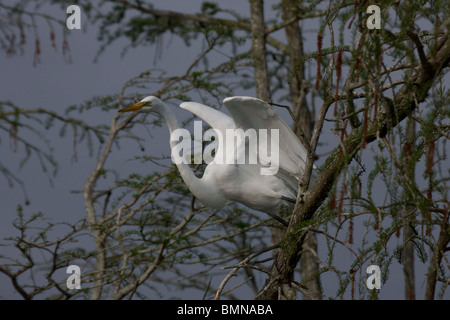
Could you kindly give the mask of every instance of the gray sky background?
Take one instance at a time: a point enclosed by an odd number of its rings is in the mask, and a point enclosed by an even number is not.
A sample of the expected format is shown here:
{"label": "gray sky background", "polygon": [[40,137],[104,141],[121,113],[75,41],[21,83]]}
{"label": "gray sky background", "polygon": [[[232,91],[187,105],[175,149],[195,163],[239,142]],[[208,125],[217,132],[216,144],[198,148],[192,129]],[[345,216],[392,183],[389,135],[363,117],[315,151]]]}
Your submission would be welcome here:
{"label": "gray sky background", "polygon": [[[159,68],[173,75],[178,75],[186,70],[188,66],[202,50],[200,41],[194,41],[192,47],[187,47],[180,38],[167,34],[163,38],[164,44],[161,57],[157,54],[155,46],[143,47],[128,50],[125,56],[121,55],[124,47],[129,43],[125,40],[120,40],[109,46],[94,64],[94,58],[100,47],[97,37],[98,26],[89,24],[82,13],[82,30],[70,30],[68,38],[72,63],[68,64],[61,52],[62,34],[60,27],[55,28],[57,51],[53,50],[49,38],[50,31],[45,21],[37,19],[38,33],[41,43],[41,64],[33,67],[34,37],[32,33],[28,33],[23,55],[7,57],[4,51],[0,60],[1,74],[0,97],[21,107],[29,109],[44,108],[63,113],[67,106],[81,104],[95,96],[118,94],[126,81],[151,68]],[[2,205],[0,213],[0,238],[18,235],[12,226],[18,204],[22,205],[24,214],[29,216],[40,211],[54,222],[64,222],[73,223],[86,216],[82,194],[72,192],[79,191],[96,163],[96,156],[90,157],[84,143],[80,144],[77,149],[77,162],[73,157],[72,133],[70,129],[65,138],[59,137],[59,125],[43,133],[54,148],[54,156],[59,162],[58,172],[51,186],[47,174],[43,173],[36,156],[32,156],[25,166],[20,169],[18,164],[23,159],[24,149],[19,147],[17,152],[13,152],[7,135],[1,136],[0,149],[2,160],[25,184],[30,205],[24,206],[24,195],[18,184],[10,188],[5,178],[0,175],[0,201]],[[154,140],[145,132],[148,139],[147,151],[151,150],[152,154],[170,154],[167,129],[165,125],[160,129],[151,131]],[[198,12],[203,1],[152,1],[156,8],[164,10],[177,10],[190,13]],[[128,170],[129,160],[134,154],[143,155],[136,144],[122,145],[120,151],[115,154],[113,166],[119,171]],[[0,299],[11,299],[20,298],[7,277],[0,273]],[[109,124],[116,112],[90,112],[83,113],[88,116],[96,115],[96,119],[84,119],[89,123],[102,123]],[[45,7],[39,11],[64,20],[67,16],[65,10],[55,6]],[[245,3],[236,0],[228,2],[230,8],[236,9],[243,14],[249,11]],[[0,255],[13,257],[17,253],[15,249],[0,247]],[[181,120],[190,116],[186,111],[176,112]],[[192,298],[189,292],[183,292],[184,298]],[[67,277],[64,273],[60,273],[61,280]],[[45,145],[38,141],[45,151]],[[178,294],[169,292],[169,296]],[[160,140],[164,143],[153,143]]]}
{"label": "gray sky background", "polygon": [[[68,39],[72,58],[72,64],[66,63],[61,52],[62,37],[60,30],[56,28],[57,53],[50,47],[49,30],[45,22],[38,21],[41,44],[41,63],[33,68],[34,37],[29,33],[24,54],[6,58],[5,52],[1,52],[0,65],[0,96],[2,100],[8,100],[23,108],[46,108],[62,113],[66,107],[74,104],[78,105],[95,96],[119,93],[125,82],[145,70],[155,67],[165,70],[170,74],[178,75],[183,72],[201,50],[201,42],[195,41],[191,47],[187,47],[177,36],[165,35],[162,56],[154,62],[156,51],[154,46],[133,48],[122,58],[121,53],[127,41],[118,41],[108,47],[95,64],[93,60],[99,48],[97,40],[97,26],[89,25],[82,15],[82,26],[84,31],[70,30]],[[22,204],[27,215],[41,211],[56,221],[74,222],[86,216],[82,194],[75,194],[70,191],[79,190],[96,162],[96,157],[89,157],[83,143],[77,147],[78,160],[74,161],[71,131],[65,138],[59,138],[59,129],[51,129],[44,132],[54,147],[54,154],[59,163],[58,173],[53,182],[53,188],[49,183],[47,175],[42,172],[35,155],[20,171],[18,165],[23,156],[23,150],[19,149],[16,153],[12,152],[7,136],[2,134],[0,144],[0,153],[3,163],[8,164],[13,170],[26,184],[30,205],[24,206],[24,196],[19,186],[9,187],[4,177],[0,175],[0,238],[14,235],[15,231],[12,227],[12,222],[16,215],[17,204]],[[403,299],[403,275],[399,263],[394,263],[388,283],[384,284],[379,297],[387,299]],[[156,8],[194,13],[199,11],[202,1],[173,1],[151,1]],[[163,126],[160,130],[151,133],[158,138],[165,139],[163,143],[156,143],[148,137],[148,149],[157,154],[169,154],[169,149],[167,128]],[[116,154],[115,164],[118,171],[126,166],[126,160],[138,150],[136,145],[123,146]],[[14,291],[8,279],[0,273],[0,298],[20,298]],[[221,7],[228,7],[237,11],[243,16],[248,16],[249,9],[247,1],[219,1]],[[103,117],[102,119],[86,119],[95,123],[97,121],[109,124],[115,112],[89,112],[84,115]],[[306,53],[314,51],[317,32],[305,32]],[[50,7],[46,13],[62,19],[67,17],[66,12],[58,7]],[[324,287],[334,287],[332,275],[325,275],[322,279]],[[326,132],[322,141],[332,139],[328,149],[336,143],[336,139],[330,132]],[[270,7],[275,1],[266,1],[266,19],[274,15]],[[417,297],[423,297],[425,283],[417,283]],[[416,263],[416,274],[424,274],[427,269]],[[255,95],[254,90],[235,92],[235,95]],[[341,257],[344,261],[353,257],[347,252]],[[8,248],[0,248],[0,255],[8,254]],[[314,26],[307,25],[304,29],[313,31]],[[190,116],[185,112],[176,112],[181,116]]]}

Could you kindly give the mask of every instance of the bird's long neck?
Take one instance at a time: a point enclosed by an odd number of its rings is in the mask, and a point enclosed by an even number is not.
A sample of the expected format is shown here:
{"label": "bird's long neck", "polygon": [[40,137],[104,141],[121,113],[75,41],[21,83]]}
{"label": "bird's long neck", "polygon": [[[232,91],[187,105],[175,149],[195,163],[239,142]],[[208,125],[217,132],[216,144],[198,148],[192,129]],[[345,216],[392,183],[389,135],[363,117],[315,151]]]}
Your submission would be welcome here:
{"label": "bird's long neck", "polygon": [[[205,182],[197,177],[189,166],[183,162],[178,161],[176,164],[181,176],[189,189],[193,195],[201,201],[201,200],[209,195],[214,190],[211,190],[211,186],[207,186]],[[181,128],[175,115],[171,109],[166,105],[161,102],[154,106],[154,111],[158,113],[162,116],[166,123],[168,127],[171,137],[173,132],[177,129]],[[171,150],[176,146],[177,142],[171,140],[170,142]]]}

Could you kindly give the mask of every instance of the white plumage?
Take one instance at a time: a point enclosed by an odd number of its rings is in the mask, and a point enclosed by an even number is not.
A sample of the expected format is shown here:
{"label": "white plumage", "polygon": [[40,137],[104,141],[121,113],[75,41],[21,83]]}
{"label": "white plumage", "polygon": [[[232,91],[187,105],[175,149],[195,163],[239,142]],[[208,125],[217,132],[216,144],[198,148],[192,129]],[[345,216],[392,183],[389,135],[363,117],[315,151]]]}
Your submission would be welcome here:
{"label": "white plumage", "polygon": [[[177,166],[184,181],[191,192],[205,207],[220,208],[232,201],[241,203],[248,207],[268,214],[280,221],[277,213],[281,207],[293,208],[297,194],[298,182],[293,176],[301,177],[304,171],[307,154],[306,149],[289,127],[269,104],[259,99],[251,97],[238,96],[226,98],[223,102],[230,113],[231,117],[215,109],[199,103],[191,102],[183,102],[180,107],[193,113],[206,122],[214,129],[222,133],[222,139],[219,139],[219,145],[228,146],[226,142],[226,129],[256,130],[267,129],[267,142],[262,136],[260,143],[268,146],[270,155],[271,129],[277,129],[279,134],[279,164],[278,172],[273,175],[262,175],[260,169],[269,166],[269,163],[260,162],[256,164],[231,164],[218,161],[220,154],[216,154],[215,160],[208,164],[202,178],[197,178],[187,164],[179,163]],[[171,134],[180,127],[174,114],[169,107],[156,97],[149,96],[137,103],[120,111],[123,112],[140,110],[155,112],[164,118]],[[235,159],[237,151],[224,148],[224,156],[229,158],[230,152]],[[171,141],[171,149],[176,145]]]}

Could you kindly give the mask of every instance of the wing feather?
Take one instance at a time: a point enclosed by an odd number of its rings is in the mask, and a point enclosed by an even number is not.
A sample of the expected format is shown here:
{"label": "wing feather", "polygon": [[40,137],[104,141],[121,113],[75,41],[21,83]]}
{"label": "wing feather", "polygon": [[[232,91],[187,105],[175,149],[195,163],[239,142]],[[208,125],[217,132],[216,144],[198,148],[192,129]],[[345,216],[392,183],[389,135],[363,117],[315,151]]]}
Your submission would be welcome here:
{"label": "wing feather", "polygon": [[283,176],[283,180],[291,180],[287,177],[291,174],[302,175],[306,164],[307,153],[306,149],[290,128],[281,118],[271,105],[257,98],[241,96],[225,98],[223,102],[229,111],[237,128],[242,128],[244,131],[251,128],[257,129],[268,129],[268,141],[271,141],[270,138],[271,129],[279,129],[279,164],[282,171],[279,172],[279,175]]}

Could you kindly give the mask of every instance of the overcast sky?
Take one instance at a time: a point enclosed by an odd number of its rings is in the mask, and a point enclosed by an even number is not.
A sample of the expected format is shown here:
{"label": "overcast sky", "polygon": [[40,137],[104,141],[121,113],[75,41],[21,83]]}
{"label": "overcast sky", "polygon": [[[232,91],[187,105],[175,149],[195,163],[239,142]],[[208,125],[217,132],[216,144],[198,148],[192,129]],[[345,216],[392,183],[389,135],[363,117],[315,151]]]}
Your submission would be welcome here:
{"label": "overcast sky", "polygon": [[[48,39],[49,30],[45,22],[37,20],[41,42],[41,63],[33,67],[34,42],[31,33],[29,35],[24,54],[8,57],[2,51],[0,62],[0,100],[8,100],[23,108],[45,108],[63,113],[64,109],[71,105],[78,105],[95,96],[117,94],[126,81],[146,70],[156,66],[175,75],[185,71],[188,63],[194,59],[201,49],[194,45],[188,48],[184,44],[178,37],[165,35],[162,56],[155,60],[155,46],[133,48],[122,58],[121,53],[127,41],[119,41],[110,46],[100,57],[96,64],[93,60],[100,46],[97,40],[97,27],[88,24],[82,15],[82,31],[76,30],[69,31],[68,38],[72,60],[71,64],[67,63],[61,52],[61,32],[56,32],[57,53],[52,48]],[[24,154],[22,149],[13,153],[7,135],[0,135],[0,152],[3,163],[8,165],[25,182],[30,202],[30,206],[24,206],[24,213],[29,215],[41,211],[56,221],[75,222],[86,215],[82,195],[70,191],[79,190],[96,162],[95,156],[89,158],[86,148],[81,145],[77,148],[78,158],[74,161],[71,133],[60,139],[58,129],[52,129],[44,132],[53,145],[55,158],[59,161],[59,169],[51,187],[46,174],[42,173],[37,160],[34,156],[20,171],[18,165]],[[14,235],[15,231],[12,226],[18,204],[24,204],[24,196],[19,186],[9,187],[4,177],[0,175],[0,238]],[[382,291],[382,297],[386,298],[403,299],[403,278],[399,265],[392,267],[392,274],[386,287]],[[175,1],[152,1],[157,9],[169,9],[185,12],[198,12],[202,1]],[[18,298],[8,279],[0,273],[0,298]],[[248,5],[246,1],[235,0],[219,2],[222,7],[227,6],[236,10],[243,16],[248,16]],[[129,146],[122,150],[124,154],[122,159],[117,159],[118,171],[130,157],[130,153],[136,152],[137,146]],[[66,11],[58,7],[44,7],[45,13],[63,19],[67,16]],[[96,120],[103,123],[110,123],[115,111],[96,113],[86,113],[106,118]],[[152,151],[169,154],[168,142],[152,146]],[[306,33],[307,41],[312,46],[305,48],[305,52],[314,52],[315,33]],[[417,283],[417,297],[423,296],[424,283]],[[271,1],[266,1],[266,18],[271,16]],[[255,96],[254,91],[236,92],[236,95],[245,94]],[[0,254],[4,255],[10,252],[5,248],[0,248]],[[163,136],[168,137],[165,127],[160,131]],[[415,272],[425,272],[418,265]],[[326,287],[327,276],[322,279]]]}
{"label": "overcast sky", "polygon": [[[123,48],[129,43],[125,40],[120,40],[109,46],[94,64],[94,59],[100,47],[97,37],[98,26],[89,24],[82,13],[82,30],[72,30],[67,33],[72,63],[68,63],[62,53],[62,33],[59,27],[55,28],[57,51],[52,48],[49,38],[50,31],[46,22],[40,19],[36,20],[41,46],[40,63],[34,66],[34,37],[32,32],[27,33],[27,41],[24,47],[24,54],[7,57],[5,52],[1,53],[0,96],[3,101],[10,101],[24,109],[43,108],[56,111],[62,114],[68,106],[81,104],[95,96],[118,94],[126,81],[151,68],[159,68],[173,75],[181,74],[201,51],[201,41],[194,41],[192,47],[186,47],[183,41],[176,36],[164,35],[162,54],[158,56],[155,46],[132,48],[122,57]],[[75,222],[86,216],[82,194],[72,192],[79,191],[96,163],[96,157],[89,157],[85,145],[81,144],[77,149],[77,161],[73,156],[72,134],[70,130],[65,138],[59,137],[59,124],[44,133],[54,149],[54,156],[58,161],[58,172],[50,185],[48,175],[43,173],[36,156],[32,156],[25,166],[20,169],[18,165],[24,156],[24,149],[19,147],[14,153],[8,136],[4,134],[0,136],[0,151],[2,162],[24,181],[30,205],[25,206],[25,197],[18,184],[11,189],[5,178],[0,174],[0,238],[18,235],[12,224],[16,216],[17,205],[21,204],[26,215],[42,212],[55,222]],[[202,1],[150,1],[159,9],[194,13],[199,11]],[[147,148],[156,154],[169,154],[168,134],[166,126],[151,133],[149,140],[153,137],[164,139],[168,143],[155,143]],[[132,158],[139,150],[138,145],[122,146],[121,151],[114,158],[118,170],[125,169],[128,159]],[[11,285],[9,278],[0,273],[0,298],[20,298]],[[110,123],[115,111],[108,112],[86,112],[85,116],[104,117],[96,119],[84,119],[89,123]],[[44,6],[38,11],[65,20],[67,15],[63,8]],[[221,4],[222,7],[228,5],[245,15],[249,11],[246,3],[236,0]],[[17,254],[16,250],[0,246],[0,255],[7,256]],[[190,116],[183,110],[177,112],[181,119]],[[46,149],[40,140],[36,142]],[[254,95],[254,91],[247,94]],[[37,141],[31,136],[32,141]]]}

